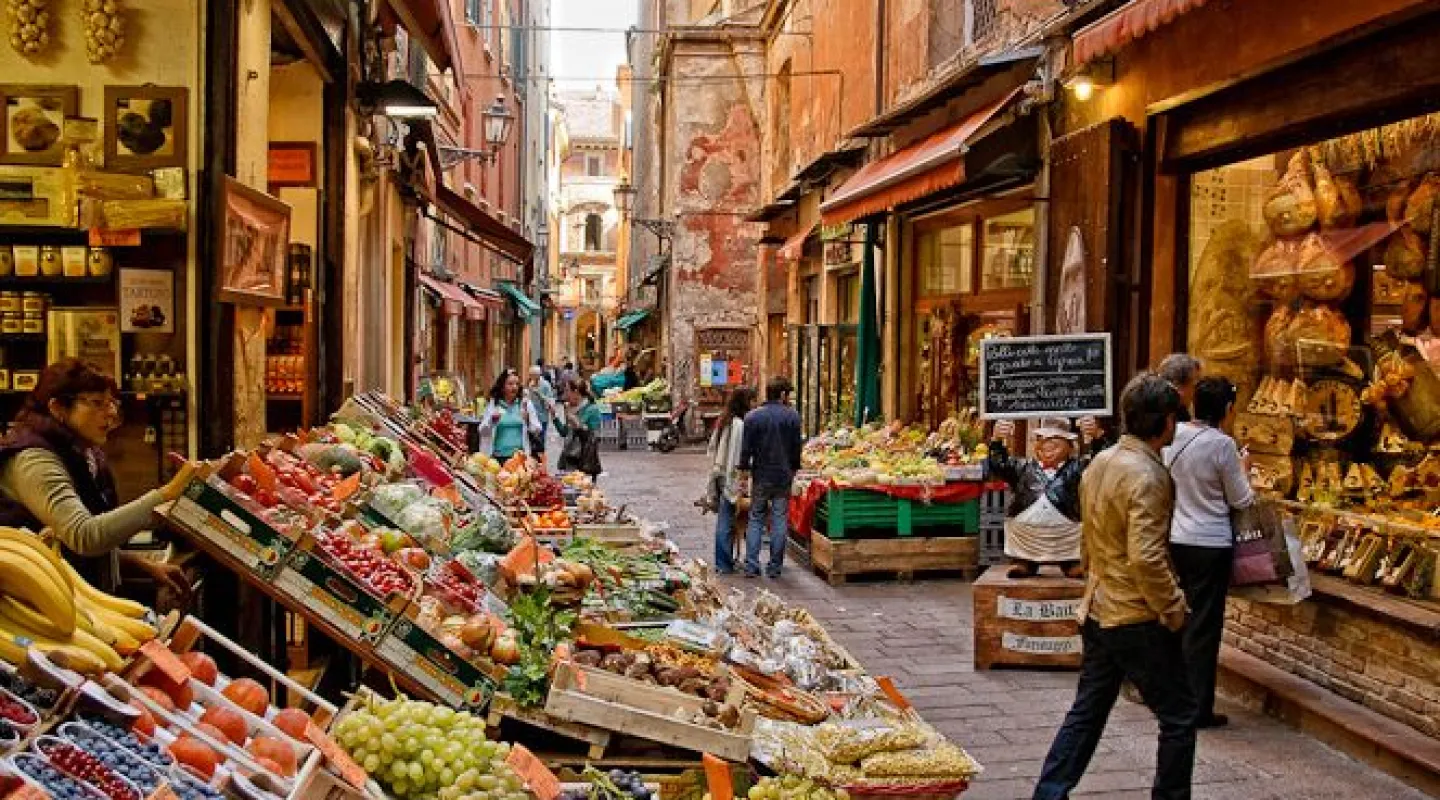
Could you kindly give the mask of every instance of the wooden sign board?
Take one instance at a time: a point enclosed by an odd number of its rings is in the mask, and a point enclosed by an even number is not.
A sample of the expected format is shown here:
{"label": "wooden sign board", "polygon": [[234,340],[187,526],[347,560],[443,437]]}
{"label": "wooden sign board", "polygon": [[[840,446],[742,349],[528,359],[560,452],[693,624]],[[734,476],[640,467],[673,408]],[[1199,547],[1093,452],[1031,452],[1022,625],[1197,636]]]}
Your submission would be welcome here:
{"label": "wooden sign board", "polygon": [[1113,367],[1110,333],[1085,333],[1080,334],[994,338],[981,341],[980,364],[980,406],[982,419],[1025,419],[1050,416],[1077,417],[1086,415],[1109,416],[1113,410]]}

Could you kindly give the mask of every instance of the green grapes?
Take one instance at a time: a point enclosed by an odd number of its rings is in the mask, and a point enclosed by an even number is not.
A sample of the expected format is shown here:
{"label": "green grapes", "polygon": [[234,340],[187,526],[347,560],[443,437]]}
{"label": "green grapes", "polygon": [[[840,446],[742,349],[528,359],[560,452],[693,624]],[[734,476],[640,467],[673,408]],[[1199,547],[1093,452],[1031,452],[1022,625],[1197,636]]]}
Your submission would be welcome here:
{"label": "green grapes", "polygon": [[337,742],[377,781],[393,795],[404,800],[526,800],[524,785],[505,761],[510,745],[487,741],[484,722],[470,714],[428,703],[404,699],[371,702],[336,722],[334,733]]}
{"label": "green grapes", "polygon": [[849,800],[849,794],[843,789],[836,790],[795,775],[787,775],[778,778],[767,777],[752,785],[747,794],[748,800]]}

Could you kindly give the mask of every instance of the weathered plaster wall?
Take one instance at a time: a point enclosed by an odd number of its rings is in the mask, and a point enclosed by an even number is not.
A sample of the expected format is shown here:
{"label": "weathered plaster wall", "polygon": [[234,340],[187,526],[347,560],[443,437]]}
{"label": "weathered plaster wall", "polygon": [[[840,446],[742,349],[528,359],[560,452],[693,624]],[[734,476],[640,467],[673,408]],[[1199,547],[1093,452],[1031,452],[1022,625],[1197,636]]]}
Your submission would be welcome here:
{"label": "weathered plaster wall", "polygon": [[[678,221],[667,288],[669,307],[668,355],[673,387],[682,398],[692,399],[696,385],[695,330],[712,327],[757,328],[757,244],[761,228],[742,219],[760,199],[761,139],[759,120],[763,118],[764,81],[739,80],[737,76],[764,72],[764,54],[753,42],[680,43],[673,54],[670,74],[679,78],[665,96],[664,198]],[[704,78],[705,92],[687,88],[686,79]],[[758,337],[752,337],[752,351],[758,344]]]}

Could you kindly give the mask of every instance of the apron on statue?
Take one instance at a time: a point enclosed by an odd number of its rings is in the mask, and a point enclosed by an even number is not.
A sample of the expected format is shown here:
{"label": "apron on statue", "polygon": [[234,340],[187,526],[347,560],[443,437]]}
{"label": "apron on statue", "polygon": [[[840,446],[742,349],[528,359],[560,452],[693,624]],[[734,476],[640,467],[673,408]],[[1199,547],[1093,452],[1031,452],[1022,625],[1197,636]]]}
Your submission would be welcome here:
{"label": "apron on statue", "polygon": [[1012,558],[1042,563],[1053,563],[1080,560],[1081,538],[1081,524],[1070,519],[1060,512],[1050,501],[1047,493],[1042,491],[1038,500],[1015,517],[1005,520],[1005,554]]}

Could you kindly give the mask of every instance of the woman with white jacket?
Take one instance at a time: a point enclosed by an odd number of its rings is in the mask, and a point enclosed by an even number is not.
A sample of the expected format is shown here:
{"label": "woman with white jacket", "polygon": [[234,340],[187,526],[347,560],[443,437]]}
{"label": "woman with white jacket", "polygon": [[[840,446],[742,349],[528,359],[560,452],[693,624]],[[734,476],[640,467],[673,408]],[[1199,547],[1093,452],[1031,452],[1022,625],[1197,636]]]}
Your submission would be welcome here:
{"label": "woman with white jacket", "polygon": [[528,398],[524,396],[520,377],[514,370],[506,369],[500,375],[491,390],[489,402],[480,419],[480,434],[490,436],[490,455],[497,460],[504,462],[517,452],[524,452],[530,436],[542,431],[536,411]]}
{"label": "woman with white jacket", "polygon": [[753,401],[753,391],[742,386],[731,393],[724,413],[714,427],[707,450],[710,466],[710,474],[708,491],[717,513],[715,533],[715,568],[719,574],[733,574],[735,570],[733,555],[733,525],[740,499],[747,491],[738,473],[745,415],[750,412]]}

